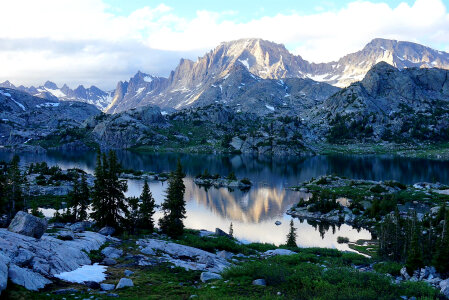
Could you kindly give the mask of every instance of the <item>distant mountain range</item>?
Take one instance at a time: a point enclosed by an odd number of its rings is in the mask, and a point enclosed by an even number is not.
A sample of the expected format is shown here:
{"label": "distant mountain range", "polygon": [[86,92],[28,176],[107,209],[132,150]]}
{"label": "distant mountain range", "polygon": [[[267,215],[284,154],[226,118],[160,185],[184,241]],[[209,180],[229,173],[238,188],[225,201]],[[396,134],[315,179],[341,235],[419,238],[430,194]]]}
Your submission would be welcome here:
{"label": "distant mountain range", "polygon": [[[246,77],[235,73],[248,71],[254,83],[259,82],[263,79],[282,80],[289,78],[306,78],[344,88],[354,82],[362,80],[367,72],[377,63],[383,61],[399,69],[415,67],[420,68],[434,68],[449,69],[449,53],[439,51],[414,43],[380,39],[375,39],[368,44],[360,51],[345,56],[336,62],[314,64],[290,53],[283,45],[259,39],[243,39],[235,41],[223,43],[196,61],[182,59],[177,67],[168,78],[155,78],[139,72],[128,82],[119,82],[112,102],[106,111],[112,113],[123,111],[132,108],[151,104],[166,109],[180,109],[197,105],[203,101],[210,102],[226,99],[230,93],[236,97],[243,94],[250,88],[245,81],[245,88],[236,81],[232,84],[226,81],[231,77]],[[269,98],[274,94],[270,92],[263,95]],[[144,78],[152,78],[151,83]],[[212,96],[208,100],[206,95]]]}
{"label": "distant mountain range", "polygon": [[[298,55],[293,55],[282,45],[260,39],[243,39],[235,41],[222,43],[216,48],[194,62],[183,58],[168,78],[152,76],[139,71],[128,81],[120,81],[114,91],[106,92],[94,86],[87,88],[80,86],[73,90],[66,85],[60,88],[50,81],[39,87],[15,87],[8,81],[0,83],[0,87],[14,88],[45,99],[79,101],[89,103],[108,113],[116,113],[143,106],[152,105],[160,107],[164,113],[189,107],[196,107],[213,103],[220,103],[245,107],[257,107],[262,113],[263,107],[269,112],[273,108],[285,109],[292,108],[295,101],[291,94],[297,92],[297,97],[307,98],[310,103],[327,97],[339,89],[333,87],[346,87],[355,82],[362,80],[370,69],[379,62],[385,62],[398,69],[411,68],[432,68],[449,69],[449,53],[436,50],[415,43],[381,39],[374,39],[361,50],[343,57],[336,62],[322,63],[310,63]],[[320,82],[316,87],[311,83]]]}
{"label": "distant mountain range", "polygon": [[112,100],[113,92],[106,92],[94,86],[86,88],[82,85],[73,90],[71,89],[65,84],[60,88],[54,83],[50,81],[46,81],[44,85],[37,87],[32,86],[30,87],[21,86],[17,87],[8,81],[0,83],[0,87],[14,89],[28,93],[34,96],[48,100],[58,101],[56,100],[67,101],[77,101],[87,103],[94,105],[101,110],[105,110]]}

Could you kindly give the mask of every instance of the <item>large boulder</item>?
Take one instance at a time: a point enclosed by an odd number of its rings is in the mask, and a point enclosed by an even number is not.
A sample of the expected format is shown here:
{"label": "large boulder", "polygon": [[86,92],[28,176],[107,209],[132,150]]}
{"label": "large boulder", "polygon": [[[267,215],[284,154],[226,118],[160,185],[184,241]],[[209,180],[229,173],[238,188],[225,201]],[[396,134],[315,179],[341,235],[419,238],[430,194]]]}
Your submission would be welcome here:
{"label": "large boulder", "polygon": [[445,297],[449,298],[449,279],[448,279],[441,281],[439,285],[440,287],[440,291]]}
{"label": "large boulder", "polygon": [[43,235],[47,228],[48,223],[46,219],[42,219],[26,213],[20,210],[15,216],[9,226],[8,230],[16,233],[40,239],[42,235]]}
{"label": "large boulder", "polygon": [[216,228],[215,233],[216,236],[220,236],[230,238],[228,239],[232,239],[232,235],[231,237],[230,235],[219,228]]}
{"label": "large boulder", "polygon": [[106,236],[111,236],[115,233],[115,229],[113,227],[107,226],[102,228],[97,232],[99,233]]}
{"label": "large boulder", "polygon": [[83,221],[72,224],[69,228],[74,232],[82,232],[86,230],[92,226],[92,223],[88,221]]}
{"label": "large boulder", "polygon": [[32,271],[28,269],[22,268],[12,264],[10,265],[8,275],[10,280],[14,283],[22,286],[29,290],[36,291],[43,288],[48,284],[53,283],[41,275]]}
{"label": "large boulder", "polygon": [[116,287],[116,289],[121,289],[127,287],[133,287],[134,285],[132,280],[128,278],[121,278],[119,282]]}
{"label": "large boulder", "polygon": [[105,247],[101,252],[105,257],[106,258],[112,259],[116,259],[122,256],[123,252],[123,250],[112,247]]}

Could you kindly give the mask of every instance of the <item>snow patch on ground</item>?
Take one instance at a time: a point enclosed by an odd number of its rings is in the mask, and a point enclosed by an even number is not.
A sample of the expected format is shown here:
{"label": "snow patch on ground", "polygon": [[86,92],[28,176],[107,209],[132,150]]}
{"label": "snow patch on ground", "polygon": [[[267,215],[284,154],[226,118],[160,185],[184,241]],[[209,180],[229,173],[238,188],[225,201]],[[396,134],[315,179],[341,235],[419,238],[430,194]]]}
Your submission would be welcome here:
{"label": "snow patch on ground", "polygon": [[49,102],[45,103],[36,105],[36,108],[49,107],[58,107],[60,103]]}
{"label": "snow patch on ground", "polygon": [[274,107],[267,104],[266,103],[265,107],[270,110],[273,111],[276,109]]}
{"label": "snow patch on ground", "polygon": [[52,89],[46,88],[46,90],[56,97],[66,97],[66,93],[65,95],[60,89]]}
{"label": "snow patch on ground", "polygon": [[23,111],[26,111],[26,109],[23,104],[22,104],[18,102],[12,98],[10,98],[13,102],[19,106]]}
{"label": "snow patch on ground", "polygon": [[238,61],[241,62],[249,71],[250,66],[249,65],[248,58],[244,60],[239,59]]}
{"label": "snow patch on ground", "polygon": [[136,95],[139,95],[145,88],[146,87],[142,87],[140,88],[136,91]]}
{"label": "snow patch on ground", "polygon": [[55,275],[55,277],[68,282],[76,283],[80,283],[88,281],[101,282],[105,280],[106,276],[105,271],[106,273],[107,268],[106,266],[102,266],[96,263],[92,265],[85,265],[73,271],[69,272],[65,272]]}
{"label": "snow patch on ground", "polygon": [[0,90],[0,94],[1,94],[7,97],[11,97],[11,94],[9,93],[3,92],[5,91]]}

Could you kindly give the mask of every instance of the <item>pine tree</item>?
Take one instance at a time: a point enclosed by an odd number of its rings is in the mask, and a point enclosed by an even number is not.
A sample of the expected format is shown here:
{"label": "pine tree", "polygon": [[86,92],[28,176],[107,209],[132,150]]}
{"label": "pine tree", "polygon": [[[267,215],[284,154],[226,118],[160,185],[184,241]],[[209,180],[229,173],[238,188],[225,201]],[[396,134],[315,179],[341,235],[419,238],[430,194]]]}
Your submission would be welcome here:
{"label": "pine tree", "polygon": [[90,201],[90,195],[89,188],[87,182],[87,178],[85,173],[82,173],[81,178],[80,192],[79,205],[78,221],[83,221],[87,219],[87,211]]}
{"label": "pine tree", "polygon": [[127,197],[128,207],[128,211],[126,223],[127,223],[128,231],[131,233],[135,233],[136,227],[140,222],[139,213],[139,198],[135,197],[129,197],[128,199]]}
{"label": "pine tree", "polygon": [[176,171],[171,173],[169,180],[166,197],[162,205],[162,209],[165,215],[159,220],[159,224],[162,231],[163,232],[172,237],[177,237],[183,234],[184,227],[183,220],[186,216],[185,203],[184,196],[185,190],[185,186],[183,182],[184,172],[183,174],[182,166],[179,159],[178,159]]}
{"label": "pine tree", "polygon": [[95,178],[92,203],[92,217],[97,223],[99,227],[110,226],[119,229],[125,222],[124,217],[129,212],[126,203],[126,198],[124,194],[127,190],[127,182],[118,178],[121,171],[121,167],[117,160],[115,153],[111,150],[107,156],[105,153],[97,155],[97,165],[95,171]]}
{"label": "pine tree", "polygon": [[102,160],[102,153],[98,151],[96,159],[96,167],[94,173],[95,178],[94,183],[92,198],[92,209],[91,218],[97,222],[101,227],[105,223],[104,214],[105,209],[107,204],[106,201],[106,187],[104,175],[104,170]]}
{"label": "pine tree", "polygon": [[233,237],[233,225],[231,221],[229,231],[229,236],[232,237]]}
{"label": "pine tree", "polygon": [[286,245],[290,247],[297,247],[296,240],[297,236],[296,229],[294,226],[293,218],[290,223],[290,230],[287,236],[287,240]]}
{"label": "pine tree", "polygon": [[433,264],[436,268],[439,273],[445,274],[449,273],[449,217],[449,212],[447,212],[445,218],[443,230],[440,239],[438,243],[436,252],[433,260]]}
{"label": "pine tree", "polygon": [[7,188],[6,192],[7,206],[7,214],[8,220],[12,220],[16,213],[24,208],[23,203],[23,195],[21,185],[23,182],[23,178],[19,168],[19,164],[20,160],[19,156],[15,155],[11,161],[8,169],[7,180]]}
{"label": "pine tree", "polygon": [[423,266],[423,258],[420,234],[421,236],[421,231],[418,219],[417,219],[416,210],[413,215],[413,218],[411,222],[411,236],[406,263],[406,267],[409,274]]}
{"label": "pine tree", "polygon": [[141,196],[140,195],[141,203],[139,209],[140,215],[139,220],[140,218],[140,226],[142,229],[146,229],[152,231],[154,230],[154,221],[153,217],[155,212],[155,201],[149,188],[147,180],[145,180]]}
{"label": "pine tree", "polygon": [[80,193],[79,176],[77,172],[74,172],[72,180],[72,190],[70,193],[70,207],[72,208],[72,212],[71,221],[73,222],[78,220],[79,216],[78,209],[80,205]]}

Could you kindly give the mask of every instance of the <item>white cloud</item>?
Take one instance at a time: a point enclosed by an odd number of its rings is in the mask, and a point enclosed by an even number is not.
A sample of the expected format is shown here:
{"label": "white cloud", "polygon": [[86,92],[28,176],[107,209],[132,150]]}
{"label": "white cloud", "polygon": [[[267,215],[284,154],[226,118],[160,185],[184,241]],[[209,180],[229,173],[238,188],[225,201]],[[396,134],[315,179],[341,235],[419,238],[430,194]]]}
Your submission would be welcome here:
{"label": "white cloud", "polygon": [[442,0],[418,0],[411,6],[405,3],[392,7],[386,4],[356,1],[339,10],[325,11],[318,8],[315,14],[304,15],[294,12],[256,19],[246,22],[238,22],[234,12],[215,12],[199,10],[194,18],[188,19],[180,16],[176,10],[163,4],[153,7],[143,7],[126,16],[117,16],[108,12],[108,6],[100,0],[17,0],[2,2],[2,17],[0,23],[0,54],[0,80],[9,79],[18,84],[38,84],[49,78],[59,84],[67,81],[72,86],[79,83],[88,84],[92,83],[104,88],[112,88],[118,80],[124,80],[139,70],[165,76],[174,68],[181,57],[195,58],[223,41],[249,37],[258,37],[285,44],[290,50],[306,59],[317,62],[334,60],[350,52],[357,51],[373,38],[380,37],[414,41],[445,50],[449,50],[449,15]]}

